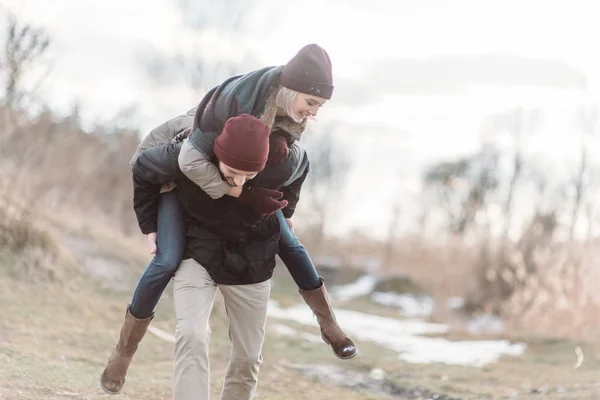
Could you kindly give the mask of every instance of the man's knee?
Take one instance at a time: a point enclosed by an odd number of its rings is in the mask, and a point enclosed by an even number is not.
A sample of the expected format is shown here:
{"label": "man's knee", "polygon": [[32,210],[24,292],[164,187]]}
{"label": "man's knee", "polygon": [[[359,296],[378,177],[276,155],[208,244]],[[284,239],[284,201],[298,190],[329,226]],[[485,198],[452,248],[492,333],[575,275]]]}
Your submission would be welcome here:
{"label": "man's knee", "polygon": [[194,321],[182,320],[178,322],[176,330],[176,337],[177,345],[186,349],[194,353],[205,351],[208,347],[209,343],[211,330],[208,324],[203,326],[202,324],[194,323]]}
{"label": "man's knee", "polygon": [[240,377],[244,377],[245,380],[249,380],[253,381],[257,379],[259,369],[263,359],[261,353],[256,355],[234,355],[231,360],[231,367]]}

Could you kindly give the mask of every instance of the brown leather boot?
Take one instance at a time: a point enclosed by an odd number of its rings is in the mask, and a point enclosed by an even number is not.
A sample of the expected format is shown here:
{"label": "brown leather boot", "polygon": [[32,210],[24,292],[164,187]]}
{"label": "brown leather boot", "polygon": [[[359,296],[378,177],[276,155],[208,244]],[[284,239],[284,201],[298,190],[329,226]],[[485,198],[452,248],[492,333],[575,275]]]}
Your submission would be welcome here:
{"label": "brown leather boot", "polygon": [[144,319],[137,319],[132,315],[128,305],[127,309],[125,319],[121,328],[119,340],[109,359],[108,363],[101,377],[101,386],[104,391],[110,394],[118,394],[122,388],[125,382],[125,378],[129,366],[141,340],[145,334],[150,323],[154,315]]}
{"label": "brown leather boot", "polygon": [[334,354],[341,359],[349,359],[355,356],[358,352],[356,347],[352,341],[346,336],[337,323],[327,292],[323,279],[320,277],[321,285],[319,288],[311,290],[298,290],[304,300],[314,313],[321,328],[321,332],[323,340],[332,347]]}

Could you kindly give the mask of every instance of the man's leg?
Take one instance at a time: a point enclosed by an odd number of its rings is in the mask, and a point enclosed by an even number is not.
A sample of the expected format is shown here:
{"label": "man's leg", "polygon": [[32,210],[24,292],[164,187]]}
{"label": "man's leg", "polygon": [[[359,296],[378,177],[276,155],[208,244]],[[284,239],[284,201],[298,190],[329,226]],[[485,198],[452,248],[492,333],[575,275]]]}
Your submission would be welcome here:
{"label": "man's leg", "polygon": [[173,400],[208,400],[210,395],[209,341],[210,335],[209,317],[213,304],[216,289],[216,285],[204,268],[192,259],[187,259],[182,262],[174,277],[173,285],[175,310],[177,319],[174,370],[174,381]]}
{"label": "man's leg", "polygon": [[265,327],[267,311],[267,305],[271,289],[270,280],[261,283],[249,285],[218,285],[224,297],[229,323],[229,336],[232,342],[232,351],[222,391],[222,400],[248,400],[254,397],[258,381],[258,373],[262,358],[261,352],[265,334]]}

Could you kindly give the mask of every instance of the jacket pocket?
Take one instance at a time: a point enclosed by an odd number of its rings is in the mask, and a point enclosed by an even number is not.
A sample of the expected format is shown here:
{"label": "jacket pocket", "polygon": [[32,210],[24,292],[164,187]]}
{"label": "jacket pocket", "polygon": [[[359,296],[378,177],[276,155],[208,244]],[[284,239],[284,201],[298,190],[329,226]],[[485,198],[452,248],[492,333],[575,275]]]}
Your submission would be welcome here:
{"label": "jacket pocket", "polygon": [[224,254],[223,277],[224,281],[229,281],[244,284],[251,284],[261,282],[270,278],[275,266],[275,257],[278,251],[279,233],[277,232],[264,239],[255,241],[243,246],[232,246],[224,243]]}

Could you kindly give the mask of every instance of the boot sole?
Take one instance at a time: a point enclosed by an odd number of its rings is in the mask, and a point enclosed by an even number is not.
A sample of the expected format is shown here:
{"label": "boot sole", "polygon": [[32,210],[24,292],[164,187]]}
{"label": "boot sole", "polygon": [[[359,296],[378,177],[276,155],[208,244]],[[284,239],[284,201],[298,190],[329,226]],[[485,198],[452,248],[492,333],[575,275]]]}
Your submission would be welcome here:
{"label": "boot sole", "polygon": [[355,347],[356,351],[351,355],[346,357],[342,357],[337,354],[333,349],[333,348],[328,340],[324,339],[326,338],[322,336],[322,340],[328,345],[332,348],[332,351],[337,358],[343,360],[348,360],[354,357],[358,354],[358,351]]}
{"label": "boot sole", "polygon": [[112,395],[118,395],[120,392],[122,388],[115,392],[113,391],[108,390],[103,384],[102,380],[102,376],[101,375],[100,381],[100,385],[102,390],[106,393]]}

